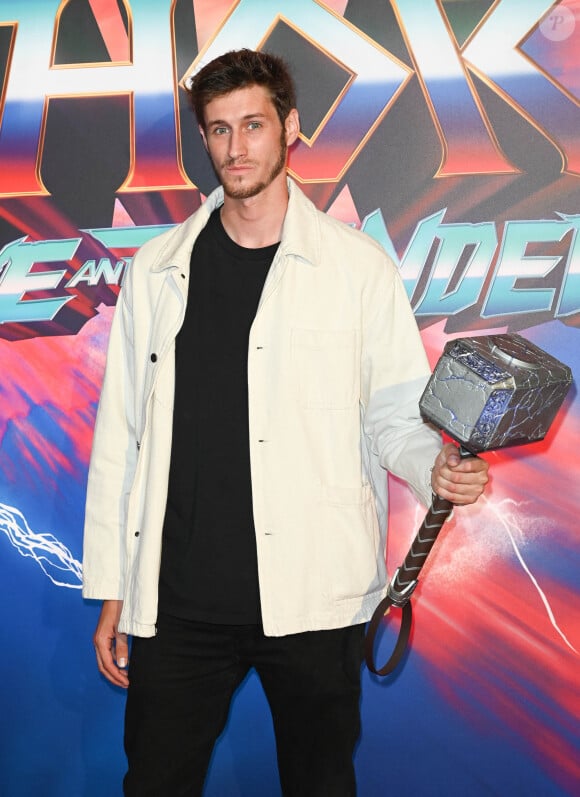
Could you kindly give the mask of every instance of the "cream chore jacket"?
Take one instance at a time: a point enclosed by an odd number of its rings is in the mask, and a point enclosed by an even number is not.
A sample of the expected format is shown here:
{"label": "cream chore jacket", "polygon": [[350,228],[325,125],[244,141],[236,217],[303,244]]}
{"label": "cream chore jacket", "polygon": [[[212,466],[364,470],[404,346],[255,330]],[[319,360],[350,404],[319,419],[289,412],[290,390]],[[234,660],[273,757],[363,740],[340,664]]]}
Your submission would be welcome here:
{"label": "cream chore jacket", "polygon": [[[291,180],[290,197],[280,246],[271,266],[249,336],[248,375],[251,476],[264,633],[274,636],[350,625],[368,620],[386,590],[385,547],[387,503],[386,469],[407,482],[425,505],[430,501],[430,469],[441,446],[439,435],[420,420],[418,401],[429,374],[428,363],[398,271],[376,241],[318,211]],[[192,246],[212,211],[223,202],[222,189],[217,189],[190,219],[146,243],[137,253],[121,290],[111,330],[105,377],[97,416],[88,482],[84,544],[84,597],[124,600],[119,630],[141,636],[155,635],[159,567],[171,448],[174,383],[174,340],[184,318]]]}

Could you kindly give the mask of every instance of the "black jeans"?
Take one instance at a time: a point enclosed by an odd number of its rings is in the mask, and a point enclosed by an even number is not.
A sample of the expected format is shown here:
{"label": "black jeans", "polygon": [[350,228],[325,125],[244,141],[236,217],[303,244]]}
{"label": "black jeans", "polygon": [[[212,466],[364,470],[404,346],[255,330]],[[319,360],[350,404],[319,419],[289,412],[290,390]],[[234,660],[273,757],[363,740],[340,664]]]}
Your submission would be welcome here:
{"label": "black jeans", "polygon": [[125,797],[193,797],[201,794],[212,749],[226,722],[232,695],[252,667],[258,673],[272,713],[280,778],[284,797],[352,797],[356,792],[352,755],[360,730],[360,672],[363,655],[364,626],[296,634],[283,637],[265,637],[260,627],[207,625],[160,615],[157,636],[150,639],[133,638],[125,723],[125,745],[129,766],[124,782]]}

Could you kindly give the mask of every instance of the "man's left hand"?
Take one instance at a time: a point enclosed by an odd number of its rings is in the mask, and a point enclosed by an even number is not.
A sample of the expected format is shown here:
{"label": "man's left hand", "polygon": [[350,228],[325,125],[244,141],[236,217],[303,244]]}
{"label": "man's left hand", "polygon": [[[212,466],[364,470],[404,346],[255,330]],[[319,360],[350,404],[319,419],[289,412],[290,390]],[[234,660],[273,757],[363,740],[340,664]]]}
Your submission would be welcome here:
{"label": "man's left hand", "polygon": [[467,505],[475,503],[482,494],[488,481],[488,463],[478,457],[460,458],[458,449],[453,443],[447,443],[437,457],[432,471],[431,484],[433,492],[456,505]]}

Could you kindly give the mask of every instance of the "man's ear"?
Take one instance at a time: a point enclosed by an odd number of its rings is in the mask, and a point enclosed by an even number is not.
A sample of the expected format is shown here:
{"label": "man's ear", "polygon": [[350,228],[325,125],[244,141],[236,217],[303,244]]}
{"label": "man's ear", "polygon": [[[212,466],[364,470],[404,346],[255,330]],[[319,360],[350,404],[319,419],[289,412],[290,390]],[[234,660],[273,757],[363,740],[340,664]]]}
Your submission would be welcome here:
{"label": "man's ear", "polygon": [[286,118],[284,128],[285,126],[286,140],[287,146],[291,146],[297,139],[300,131],[300,123],[298,111],[296,108],[290,110]]}
{"label": "man's ear", "polygon": [[208,147],[206,135],[202,125],[200,124],[199,123],[198,127],[201,137],[205,147],[206,151],[208,151]]}

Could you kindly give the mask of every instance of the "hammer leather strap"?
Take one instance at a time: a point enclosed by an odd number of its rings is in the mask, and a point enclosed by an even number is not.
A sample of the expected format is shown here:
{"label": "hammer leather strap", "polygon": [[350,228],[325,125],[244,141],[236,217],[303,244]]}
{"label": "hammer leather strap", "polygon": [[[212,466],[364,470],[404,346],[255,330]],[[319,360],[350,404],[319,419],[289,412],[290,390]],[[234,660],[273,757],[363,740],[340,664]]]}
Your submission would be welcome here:
{"label": "hammer leather strap", "polygon": [[387,595],[377,607],[369,623],[365,639],[365,659],[367,667],[372,673],[382,676],[388,675],[396,669],[406,649],[412,627],[412,608],[410,600],[401,607],[402,614],[400,629],[395,647],[391,656],[383,667],[377,669],[374,660],[374,647],[376,635],[382,620],[389,608],[394,605],[393,600]]}

